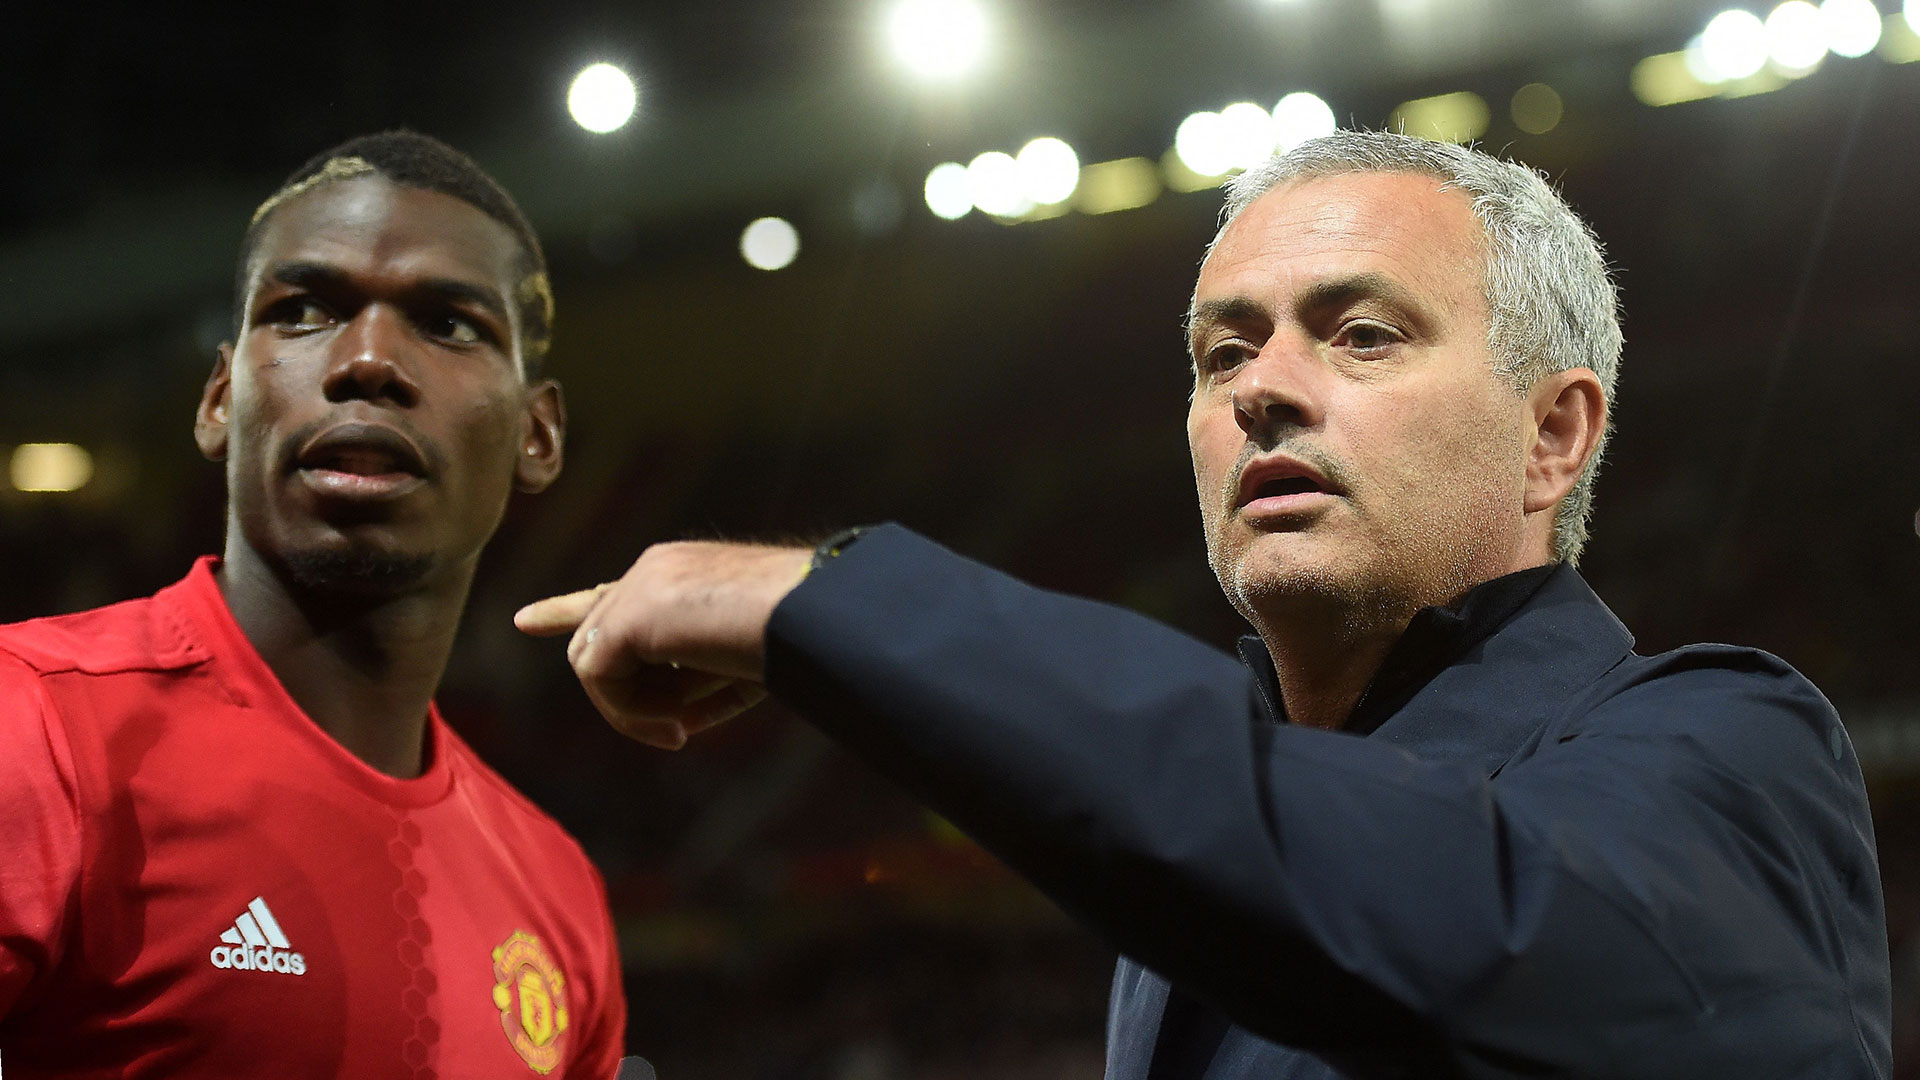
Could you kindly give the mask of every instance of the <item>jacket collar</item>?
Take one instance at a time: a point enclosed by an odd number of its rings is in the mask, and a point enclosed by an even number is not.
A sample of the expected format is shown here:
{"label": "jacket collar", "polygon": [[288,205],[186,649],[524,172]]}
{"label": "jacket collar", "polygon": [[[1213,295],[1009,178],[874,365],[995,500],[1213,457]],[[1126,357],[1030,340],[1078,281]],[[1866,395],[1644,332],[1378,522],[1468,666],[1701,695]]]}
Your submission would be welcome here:
{"label": "jacket collar", "polygon": [[[1633,637],[1572,567],[1563,564],[1514,573],[1476,587],[1456,610],[1436,606],[1419,611],[1356,707],[1350,732],[1401,746],[1423,758],[1476,761],[1490,776],[1580,690],[1609,670],[1632,649]],[[1254,671],[1262,699],[1273,719],[1285,722],[1274,664],[1257,635],[1239,641],[1240,658]]]}

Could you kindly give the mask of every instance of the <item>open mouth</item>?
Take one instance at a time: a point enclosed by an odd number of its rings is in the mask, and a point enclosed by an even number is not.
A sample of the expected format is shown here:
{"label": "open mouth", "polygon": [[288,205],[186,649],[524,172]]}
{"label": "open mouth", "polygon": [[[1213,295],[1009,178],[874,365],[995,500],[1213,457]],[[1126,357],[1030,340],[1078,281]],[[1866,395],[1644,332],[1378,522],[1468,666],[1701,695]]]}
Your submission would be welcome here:
{"label": "open mouth", "polygon": [[302,449],[293,464],[304,482],[318,494],[339,499],[378,500],[397,497],[424,483],[427,471],[423,457],[411,442],[394,430],[379,425],[352,423],[329,429]]}
{"label": "open mouth", "polygon": [[300,462],[300,468],[363,476],[399,475],[418,476],[420,472],[416,464],[386,447],[362,444],[339,444],[322,448],[303,456]]}
{"label": "open mouth", "polygon": [[1315,496],[1339,496],[1342,491],[1307,462],[1287,455],[1277,455],[1251,463],[1242,473],[1234,507],[1257,517],[1284,516],[1318,507],[1323,501]]}
{"label": "open mouth", "polygon": [[1310,478],[1302,476],[1294,476],[1269,479],[1259,484],[1252,495],[1255,500],[1267,498],[1317,492],[1325,490]]}

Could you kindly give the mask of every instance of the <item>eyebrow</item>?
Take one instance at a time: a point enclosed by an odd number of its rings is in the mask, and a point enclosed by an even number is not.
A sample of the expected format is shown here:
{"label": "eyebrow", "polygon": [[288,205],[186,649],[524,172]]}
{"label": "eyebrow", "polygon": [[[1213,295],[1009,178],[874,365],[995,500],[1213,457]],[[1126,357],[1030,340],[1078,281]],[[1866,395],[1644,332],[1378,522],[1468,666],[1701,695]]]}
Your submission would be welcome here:
{"label": "eyebrow", "polygon": [[1394,309],[1416,324],[1415,329],[1423,333],[1431,332],[1433,316],[1425,304],[1395,279],[1377,272],[1362,272],[1311,283],[1296,300],[1296,310],[1303,312],[1320,312],[1348,307],[1359,301],[1377,300]]}
{"label": "eyebrow", "polygon": [[1197,350],[1199,334],[1203,328],[1223,323],[1240,323],[1270,321],[1265,306],[1251,299],[1244,297],[1231,297],[1206,301],[1197,304],[1191,309],[1186,326],[1189,354]]}
{"label": "eyebrow", "polygon": [[[511,319],[504,300],[495,290],[457,279],[447,278],[431,278],[410,285],[405,291],[406,299],[434,298],[443,302],[464,303],[479,307],[507,325],[511,325]],[[272,265],[263,272],[263,277],[288,286],[316,291],[338,290],[349,286],[348,276],[338,268],[325,263],[305,261],[290,261]]]}
{"label": "eyebrow", "polygon": [[[1360,301],[1376,300],[1394,309],[1414,324],[1414,329],[1424,335],[1433,332],[1434,315],[1413,293],[1389,276],[1375,272],[1359,272],[1309,283],[1294,299],[1293,308],[1303,316],[1347,308]],[[1272,322],[1272,317],[1267,306],[1248,297],[1234,296],[1201,302],[1193,307],[1187,326],[1190,353],[1196,345],[1199,332],[1205,327],[1223,323]]]}

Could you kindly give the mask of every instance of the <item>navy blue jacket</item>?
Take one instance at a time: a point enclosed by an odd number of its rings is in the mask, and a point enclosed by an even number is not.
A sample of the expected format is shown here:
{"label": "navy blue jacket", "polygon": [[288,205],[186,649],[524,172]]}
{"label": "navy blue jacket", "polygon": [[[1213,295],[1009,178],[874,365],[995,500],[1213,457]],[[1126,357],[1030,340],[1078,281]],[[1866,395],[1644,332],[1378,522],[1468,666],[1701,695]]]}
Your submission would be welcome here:
{"label": "navy blue jacket", "polygon": [[1538,586],[1429,678],[1398,689],[1365,738],[1282,723],[1271,675],[1126,610],[1036,590],[892,525],[871,531],[804,581],[777,609],[768,633],[768,686],[782,700],[976,838],[1123,953],[1110,1009],[1108,1080],[1373,1077],[1886,1078],[1890,1067],[1890,974],[1878,872],[1859,766],[1830,703],[1786,663],[1756,650],[1700,645],[1648,658],[1631,653],[1631,637],[1571,567],[1540,573]]}

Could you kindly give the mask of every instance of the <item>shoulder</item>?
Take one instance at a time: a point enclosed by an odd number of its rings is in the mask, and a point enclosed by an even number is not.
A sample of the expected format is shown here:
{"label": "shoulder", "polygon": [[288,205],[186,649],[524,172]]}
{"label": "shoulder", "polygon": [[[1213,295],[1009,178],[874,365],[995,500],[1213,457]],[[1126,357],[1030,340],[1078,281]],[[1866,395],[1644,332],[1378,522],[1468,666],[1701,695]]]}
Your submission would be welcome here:
{"label": "shoulder", "polygon": [[1811,681],[1779,657],[1754,648],[1700,643],[1653,656],[1630,655],[1583,695],[1549,732],[1549,745],[1621,748],[1680,787],[1731,785],[1776,800],[1812,797],[1864,804],[1864,788],[1857,759],[1835,708]]}
{"label": "shoulder", "polygon": [[4,640],[0,638],[0,747],[6,747],[9,752],[0,755],[11,760],[19,759],[20,740],[35,738],[58,727],[58,714],[44,688],[42,672],[6,648]]}
{"label": "shoulder", "polygon": [[1575,728],[1601,723],[1613,729],[1679,732],[1722,723],[1771,720],[1824,735],[1839,722],[1835,708],[1811,681],[1781,658],[1758,649],[1720,644],[1695,644],[1652,656],[1628,655],[1594,687],[1573,717]]}
{"label": "shoulder", "polygon": [[482,818],[486,826],[522,859],[552,870],[591,876],[596,888],[601,888],[599,874],[579,842],[559,823],[479,757],[436,713],[433,732],[440,752],[447,754],[457,784],[461,786],[475,814]]}
{"label": "shoulder", "polygon": [[157,596],[131,600],[79,613],[41,618],[0,626],[0,653],[41,676],[71,672],[98,675],[135,671],[169,670],[192,666],[207,658],[207,652],[190,633],[183,617],[166,602],[166,590]]}

